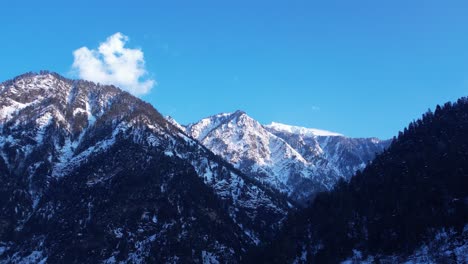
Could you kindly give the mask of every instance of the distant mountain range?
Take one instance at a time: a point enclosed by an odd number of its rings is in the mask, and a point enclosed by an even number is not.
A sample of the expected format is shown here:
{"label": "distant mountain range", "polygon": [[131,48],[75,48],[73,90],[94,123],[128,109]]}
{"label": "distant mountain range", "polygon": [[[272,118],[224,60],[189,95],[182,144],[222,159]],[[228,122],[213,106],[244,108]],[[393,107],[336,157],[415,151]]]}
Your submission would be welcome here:
{"label": "distant mountain range", "polygon": [[275,123],[268,125],[262,125],[242,111],[215,115],[186,126],[179,125],[171,118],[167,118],[190,136],[249,176],[287,195],[294,200],[301,203],[308,201],[317,192],[331,189],[340,178],[349,179],[357,170],[362,169],[374,158],[376,154],[381,152],[389,145],[390,140],[380,140],[376,138],[349,138],[337,133],[322,130],[305,128]]}
{"label": "distant mountain range", "polygon": [[[392,260],[405,260],[424,249],[424,243],[430,243],[434,249],[450,252],[449,261],[468,255],[468,239],[467,148],[468,103],[466,99],[426,114],[422,120],[412,124],[393,141],[373,138],[351,138],[329,131],[278,124],[262,125],[242,111],[215,115],[184,127],[171,118],[165,118],[149,104],[115,87],[79,80],[70,80],[55,73],[45,72],[24,74],[0,84],[0,263],[338,263],[342,261]],[[446,240],[429,239],[446,233]],[[446,241],[447,247],[436,246],[436,241]]]}

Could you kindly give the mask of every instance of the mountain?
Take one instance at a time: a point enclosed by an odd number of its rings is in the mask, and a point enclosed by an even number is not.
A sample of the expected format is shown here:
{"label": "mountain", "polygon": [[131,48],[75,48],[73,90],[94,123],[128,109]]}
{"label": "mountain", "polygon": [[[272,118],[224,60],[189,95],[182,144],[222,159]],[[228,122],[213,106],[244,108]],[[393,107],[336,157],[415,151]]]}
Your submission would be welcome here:
{"label": "mountain", "polygon": [[242,111],[237,111],[233,113],[218,114],[201,120],[186,127],[186,133],[220,156],[251,177],[276,189],[298,202],[304,202],[310,199],[317,192],[331,189],[336,182],[341,178],[347,179],[359,169],[363,169],[368,162],[388,145],[390,141],[382,141],[375,138],[365,138],[361,139],[349,138],[337,133],[314,129],[309,129],[274,123],[265,127]]}
{"label": "mountain", "polygon": [[283,196],[247,176],[194,140],[164,118],[150,105],[113,86],[100,85],[85,81],[66,79],[55,73],[43,72],[25,74],[0,84],[0,262],[13,263],[72,263],[165,262],[232,263],[239,262],[247,249],[272,237],[281,226],[291,206]]}
{"label": "mountain", "polygon": [[288,220],[282,233],[270,243],[253,252],[249,261],[257,263],[468,263],[468,98],[461,98],[455,103],[447,103],[443,107],[437,106],[435,112],[428,112],[420,119],[412,123],[394,139],[389,148],[375,158],[362,172],[358,172],[349,182],[340,181],[332,191],[320,193],[309,207],[291,216]]}
{"label": "mountain", "polygon": [[272,124],[265,126],[267,130],[286,141],[291,146],[299,152],[307,161],[317,163],[320,167],[330,166],[336,174],[348,179],[358,171],[364,169],[368,162],[373,160],[376,154],[382,152],[390,144],[391,140],[381,140],[377,138],[352,138],[333,132],[322,130],[291,126],[273,122]]}

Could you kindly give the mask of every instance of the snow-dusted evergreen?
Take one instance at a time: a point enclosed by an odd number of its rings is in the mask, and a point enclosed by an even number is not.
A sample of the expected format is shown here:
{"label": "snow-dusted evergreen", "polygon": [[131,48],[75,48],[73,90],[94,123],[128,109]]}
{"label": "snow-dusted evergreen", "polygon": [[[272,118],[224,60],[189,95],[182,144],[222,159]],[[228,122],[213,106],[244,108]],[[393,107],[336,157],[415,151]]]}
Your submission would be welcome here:
{"label": "snow-dusted evergreen", "polygon": [[361,139],[349,138],[337,133],[316,129],[311,129],[275,123],[266,126],[262,125],[242,111],[237,111],[233,113],[225,113],[208,117],[186,127],[187,134],[191,136],[215,153],[221,156],[237,168],[254,178],[288,195],[298,201],[304,201],[318,191],[331,189],[336,181],[341,178],[347,179],[359,169],[363,168],[368,161],[372,160],[375,154],[382,151],[387,145],[389,141],[382,141],[375,138],[365,138]]}

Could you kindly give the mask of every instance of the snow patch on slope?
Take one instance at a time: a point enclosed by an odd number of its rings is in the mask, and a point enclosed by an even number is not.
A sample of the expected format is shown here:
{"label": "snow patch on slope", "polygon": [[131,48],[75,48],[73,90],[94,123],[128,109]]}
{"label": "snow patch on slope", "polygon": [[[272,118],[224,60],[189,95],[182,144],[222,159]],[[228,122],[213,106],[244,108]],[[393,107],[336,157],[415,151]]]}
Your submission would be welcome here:
{"label": "snow patch on slope", "polygon": [[334,132],[312,128],[308,128],[296,126],[288,125],[280,123],[273,122],[269,125],[264,126],[275,130],[280,132],[284,132],[294,134],[299,134],[305,136],[313,137],[314,136],[343,136],[342,134]]}

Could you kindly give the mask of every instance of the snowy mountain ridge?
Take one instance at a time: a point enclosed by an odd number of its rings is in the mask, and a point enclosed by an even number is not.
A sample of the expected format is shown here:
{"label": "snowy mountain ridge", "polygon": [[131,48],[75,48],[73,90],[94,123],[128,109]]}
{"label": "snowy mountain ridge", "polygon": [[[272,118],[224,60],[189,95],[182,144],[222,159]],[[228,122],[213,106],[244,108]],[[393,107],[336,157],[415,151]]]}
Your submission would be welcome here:
{"label": "snowy mountain ridge", "polygon": [[267,125],[264,126],[267,127],[267,128],[281,132],[285,132],[293,134],[299,134],[305,136],[344,136],[342,134],[325,130],[318,129],[312,128],[308,128],[283,124],[282,123],[272,122],[271,124]]}
{"label": "snowy mountain ridge", "polygon": [[197,123],[187,127],[187,134],[196,139],[212,151],[221,156],[237,168],[246,172],[245,168],[249,168],[250,171],[254,171],[257,175],[256,179],[268,184],[283,192],[290,192],[291,190],[288,184],[288,177],[281,177],[281,175],[287,175],[289,172],[286,164],[280,168],[275,165],[295,160],[293,163],[304,169],[308,166],[306,160],[283,140],[263,129],[263,126],[240,110],[230,114],[221,114],[206,118]]}
{"label": "snowy mountain ridge", "polygon": [[186,133],[248,175],[286,194],[297,201],[307,200],[310,196],[319,191],[331,189],[338,179],[343,178],[347,179],[359,169],[363,168],[368,161],[372,160],[375,154],[383,150],[388,143],[374,138],[364,139],[349,138],[337,133],[324,130],[292,126],[273,122],[269,125],[262,125],[242,111],[237,111],[233,113],[224,113],[208,117],[185,127]]}

